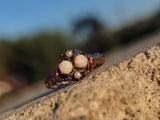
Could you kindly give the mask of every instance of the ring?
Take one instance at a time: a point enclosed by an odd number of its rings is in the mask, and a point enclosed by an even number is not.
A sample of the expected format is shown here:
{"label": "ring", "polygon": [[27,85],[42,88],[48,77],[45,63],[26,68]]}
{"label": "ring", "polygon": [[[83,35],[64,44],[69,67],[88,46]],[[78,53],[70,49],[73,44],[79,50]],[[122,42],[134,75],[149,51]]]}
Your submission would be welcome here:
{"label": "ring", "polygon": [[64,85],[70,83],[81,80],[91,72],[93,71],[100,66],[105,62],[105,59],[103,55],[99,53],[90,54],[86,54],[76,49],[74,50],[67,50],[65,54],[60,56],[60,63],[58,65],[57,69],[52,73],[50,73],[45,81],[45,86],[50,89],[59,87]]}

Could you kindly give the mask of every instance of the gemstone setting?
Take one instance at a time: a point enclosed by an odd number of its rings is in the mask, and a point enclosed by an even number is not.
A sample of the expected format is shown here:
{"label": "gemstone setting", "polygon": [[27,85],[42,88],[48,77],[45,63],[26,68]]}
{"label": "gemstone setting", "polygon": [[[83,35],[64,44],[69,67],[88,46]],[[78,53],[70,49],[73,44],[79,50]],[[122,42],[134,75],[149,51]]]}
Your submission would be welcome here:
{"label": "gemstone setting", "polygon": [[81,54],[80,54],[76,56],[74,60],[74,63],[75,67],[80,68],[86,68],[88,63],[88,61],[87,57]]}
{"label": "gemstone setting", "polygon": [[68,74],[72,72],[73,67],[72,63],[66,60],[63,60],[58,66],[61,73],[62,74]]}

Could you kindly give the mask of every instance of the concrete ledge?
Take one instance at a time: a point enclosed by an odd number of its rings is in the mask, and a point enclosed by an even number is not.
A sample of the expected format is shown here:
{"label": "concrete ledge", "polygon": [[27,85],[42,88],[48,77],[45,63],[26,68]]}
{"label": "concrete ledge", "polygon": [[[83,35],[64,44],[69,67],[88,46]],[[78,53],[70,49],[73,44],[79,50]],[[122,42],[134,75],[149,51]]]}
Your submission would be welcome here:
{"label": "concrete ledge", "polygon": [[[106,62],[103,66],[92,73],[87,77],[81,81],[75,84],[71,85],[31,102],[16,109],[10,111],[0,116],[0,119],[7,120],[45,120],[84,120],[93,120],[116,119],[120,120],[135,119],[152,119],[156,120],[160,119],[160,55],[160,46],[155,46],[160,40],[160,34],[158,33],[156,38],[151,37],[147,37],[146,42],[143,41],[141,47],[130,47],[130,50],[126,48],[119,53],[111,54],[112,57],[108,56]],[[119,55],[122,59],[118,60]],[[147,43],[148,40],[151,44]],[[114,59],[114,55],[117,57]],[[150,49],[146,51],[149,47]],[[136,53],[137,55],[133,57]],[[148,47],[144,45],[148,45]]]}

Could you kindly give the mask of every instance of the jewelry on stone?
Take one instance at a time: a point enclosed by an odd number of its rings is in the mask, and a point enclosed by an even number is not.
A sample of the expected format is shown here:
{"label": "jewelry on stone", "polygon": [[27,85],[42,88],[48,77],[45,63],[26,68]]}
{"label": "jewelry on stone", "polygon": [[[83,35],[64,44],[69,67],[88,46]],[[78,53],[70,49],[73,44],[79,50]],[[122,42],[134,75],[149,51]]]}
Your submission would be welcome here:
{"label": "jewelry on stone", "polygon": [[66,55],[61,55],[60,64],[59,62],[58,67],[55,71],[55,72],[49,74],[49,75],[45,81],[45,86],[50,89],[59,87],[64,85],[70,83],[81,80],[82,79],[105,62],[105,59],[103,55],[99,53],[90,54],[86,54],[76,49],[74,51],[72,50],[66,50],[68,51],[64,54]]}

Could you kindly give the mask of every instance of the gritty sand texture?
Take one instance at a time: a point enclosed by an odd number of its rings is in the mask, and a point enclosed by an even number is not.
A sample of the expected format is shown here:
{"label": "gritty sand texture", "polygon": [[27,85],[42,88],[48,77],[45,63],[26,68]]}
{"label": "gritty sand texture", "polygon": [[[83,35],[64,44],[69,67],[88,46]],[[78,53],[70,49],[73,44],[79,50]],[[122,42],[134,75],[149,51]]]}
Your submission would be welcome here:
{"label": "gritty sand texture", "polygon": [[108,120],[112,119],[121,120],[160,120],[160,47],[156,46],[145,52],[140,53],[134,57],[125,61],[121,62],[120,64],[109,67],[109,68],[104,65],[101,69],[93,72],[87,77],[83,80],[79,82],[61,89],[48,95],[41,98],[23,106],[11,112],[9,112],[0,117],[1,119],[6,120]]}

